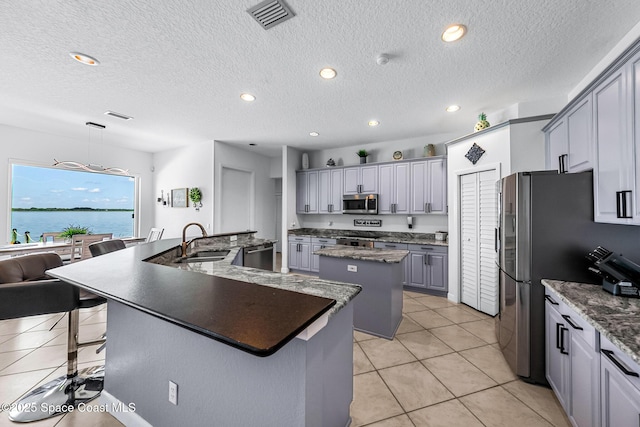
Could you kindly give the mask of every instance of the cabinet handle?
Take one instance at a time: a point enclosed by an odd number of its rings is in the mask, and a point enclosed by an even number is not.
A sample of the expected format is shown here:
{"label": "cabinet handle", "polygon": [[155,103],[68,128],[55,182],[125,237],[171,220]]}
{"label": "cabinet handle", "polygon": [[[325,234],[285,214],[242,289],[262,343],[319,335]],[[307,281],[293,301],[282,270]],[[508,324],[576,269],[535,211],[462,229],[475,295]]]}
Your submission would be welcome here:
{"label": "cabinet handle", "polygon": [[432,247],[421,247],[422,250],[434,250],[434,248]]}
{"label": "cabinet handle", "polygon": [[618,361],[614,354],[614,352],[610,350],[602,349],[601,348],[601,352],[615,365],[626,375],[628,376],[639,377],[639,374],[635,372],[628,369],[622,362]]}
{"label": "cabinet handle", "polygon": [[545,295],[545,299],[551,303],[553,305],[559,305],[559,303],[553,300],[549,295]]}
{"label": "cabinet handle", "polygon": [[333,212],[333,204],[330,204],[329,207],[329,212],[333,213],[331,212]]}
{"label": "cabinet handle", "polygon": [[430,202],[426,204],[427,206],[427,212],[430,213],[432,212],[432,205]]}
{"label": "cabinet handle", "polygon": [[632,215],[628,213],[628,208],[627,210],[628,205],[627,201],[631,199],[632,191],[629,190],[625,191],[620,191],[616,192],[616,204],[617,218],[632,218]]}
{"label": "cabinet handle", "polygon": [[567,172],[566,167],[566,161],[565,161],[568,156],[567,154],[563,154],[559,156],[559,173],[565,173]]}
{"label": "cabinet handle", "polygon": [[389,248],[396,248],[397,246],[395,245],[385,244],[384,247]]}
{"label": "cabinet handle", "polygon": [[575,324],[571,319],[569,315],[562,315],[562,316],[567,322],[571,327],[577,330],[583,330],[583,328],[578,325]]}
{"label": "cabinet handle", "polygon": [[561,354],[569,355],[568,354],[570,353],[565,349],[564,344],[564,331],[569,331],[567,327],[566,329],[563,325],[560,325],[560,350]]}

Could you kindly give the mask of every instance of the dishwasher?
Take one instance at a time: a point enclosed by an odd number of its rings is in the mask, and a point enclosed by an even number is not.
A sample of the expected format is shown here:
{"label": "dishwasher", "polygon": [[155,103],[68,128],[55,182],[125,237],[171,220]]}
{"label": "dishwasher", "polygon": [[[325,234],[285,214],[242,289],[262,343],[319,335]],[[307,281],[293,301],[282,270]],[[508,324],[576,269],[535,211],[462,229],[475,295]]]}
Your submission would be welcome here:
{"label": "dishwasher", "polygon": [[274,267],[273,242],[243,248],[243,266],[261,269],[271,271],[273,271]]}

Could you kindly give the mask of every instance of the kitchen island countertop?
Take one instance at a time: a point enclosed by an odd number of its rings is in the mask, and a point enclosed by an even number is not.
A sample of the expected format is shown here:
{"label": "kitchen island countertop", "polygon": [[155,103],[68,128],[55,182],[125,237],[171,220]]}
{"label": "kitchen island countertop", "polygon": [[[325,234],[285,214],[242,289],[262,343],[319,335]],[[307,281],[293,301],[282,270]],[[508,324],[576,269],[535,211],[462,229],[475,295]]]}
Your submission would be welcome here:
{"label": "kitchen island countertop", "polygon": [[626,297],[614,296],[604,291],[600,285],[587,284],[555,280],[543,279],[541,283],[554,291],[560,298],[565,303],[591,324],[600,333],[640,365],[640,300]]}
{"label": "kitchen island countertop", "polygon": [[399,263],[410,253],[406,250],[397,250],[357,247],[337,245],[319,249],[313,253],[316,255],[326,256],[336,258],[341,258],[368,261],[387,263]]}

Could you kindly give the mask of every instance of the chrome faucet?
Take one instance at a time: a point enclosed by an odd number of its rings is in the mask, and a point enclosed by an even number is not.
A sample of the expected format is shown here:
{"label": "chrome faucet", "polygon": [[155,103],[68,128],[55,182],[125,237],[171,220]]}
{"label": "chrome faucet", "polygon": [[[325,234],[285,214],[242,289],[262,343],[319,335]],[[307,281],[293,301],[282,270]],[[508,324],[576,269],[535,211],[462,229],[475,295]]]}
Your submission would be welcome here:
{"label": "chrome faucet", "polygon": [[188,223],[183,229],[182,233],[181,254],[181,258],[186,258],[187,254],[187,252],[188,246],[196,239],[193,239],[187,242],[186,239],[186,231],[190,226],[195,225],[199,227],[202,233],[202,237],[207,237],[207,233],[205,229],[202,225],[198,223],[192,222],[193,223]]}

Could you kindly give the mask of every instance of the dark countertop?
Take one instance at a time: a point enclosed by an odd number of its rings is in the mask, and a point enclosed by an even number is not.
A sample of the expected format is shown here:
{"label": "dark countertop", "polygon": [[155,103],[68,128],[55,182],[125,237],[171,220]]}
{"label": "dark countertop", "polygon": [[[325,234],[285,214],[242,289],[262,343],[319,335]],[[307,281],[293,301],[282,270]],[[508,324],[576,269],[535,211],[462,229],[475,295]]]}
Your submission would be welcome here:
{"label": "dark countertop", "polygon": [[346,246],[331,246],[315,251],[314,254],[324,256],[339,258],[388,263],[399,263],[410,253],[406,250],[395,250]]}
{"label": "dark countertop", "polygon": [[592,325],[600,333],[640,365],[640,299],[615,296],[605,291],[598,285],[543,279],[542,284],[546,286],[559,296],[561,300],[574,310]]}
{"label": "dark countertop", "polygon": [[288,235],[338,239],[339,238],[346,238],[381,242],[425,245],[448,246],[448,240],[436,240],[434,233],[389,232],[385,231],[355,230],[318,229],[313,228],[288,229]]}
{"label": "dark countertop", "polygon": [[[122,250],[50,270],[48,274],[112,300],[116,301],[258,356],[267,356],[272,354],[304,330],[325,313],[330,317],[343,307],[361,291],[359,286],[302,277],[231,265],[228,257],[223,261],[196,264],[216,264],[208,275],[196,270],[191,271],[143,261],[167,253],[172,259],[179,250],[181,239],[165,239],[127,248]],[[235,242],[232,252],[237,253],[240,247],[254,245],[257,239],[245,242]],[[219,242],[214,245],[225,246]]]}

